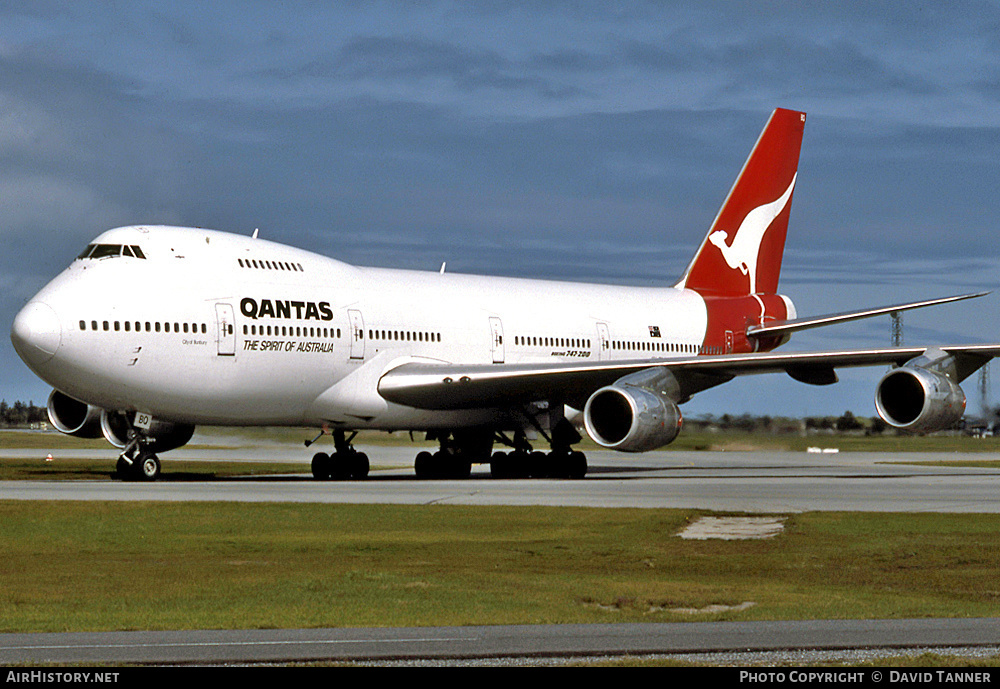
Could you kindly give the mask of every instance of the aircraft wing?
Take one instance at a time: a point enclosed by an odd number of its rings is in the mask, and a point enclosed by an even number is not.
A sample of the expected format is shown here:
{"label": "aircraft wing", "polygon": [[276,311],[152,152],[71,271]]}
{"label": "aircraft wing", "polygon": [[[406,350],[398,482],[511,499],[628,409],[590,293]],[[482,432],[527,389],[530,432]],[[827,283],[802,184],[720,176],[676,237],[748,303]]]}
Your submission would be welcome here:
{"label": "aircraft wing", "polygon": [[[388,401],[421,409],[440,410],[496,407],[547,399],[559,399],[579,409],[592,393],[624,376],[651,368],[668,369],[679,383],[681,402],[695,393],[739,376],[784,371],[797,380],[812,384],[836,383],[836,368],[902,364],[927,352],[928,347],[896,347],[878,349],[791,353],[758,353],[654,359],[573,363],[489,364],[468,365],[423,363],[405,363],[386,372],[378,382],[378,393]],[[1000,344],[934,347],[957,358],[960,380],[975,371],[992,357],[1000,356]]]}

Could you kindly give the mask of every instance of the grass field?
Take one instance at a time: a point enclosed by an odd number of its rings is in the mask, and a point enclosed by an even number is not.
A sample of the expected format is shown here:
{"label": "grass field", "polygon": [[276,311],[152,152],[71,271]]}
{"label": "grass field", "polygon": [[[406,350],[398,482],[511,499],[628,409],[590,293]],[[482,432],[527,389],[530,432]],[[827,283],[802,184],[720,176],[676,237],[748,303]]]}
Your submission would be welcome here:
{"label": "grass field", "polygon": [[[773,539],[754,541],[687,541],[674,536],[696,511],[428,506],[401,506],[19,502],[0,503],[0,631],[381,626],[757,619],[872,618],[1000,615],[1000,516],[806,513],[787,517],[785,533]],[[719,612],[696,612],[723,605]]]}

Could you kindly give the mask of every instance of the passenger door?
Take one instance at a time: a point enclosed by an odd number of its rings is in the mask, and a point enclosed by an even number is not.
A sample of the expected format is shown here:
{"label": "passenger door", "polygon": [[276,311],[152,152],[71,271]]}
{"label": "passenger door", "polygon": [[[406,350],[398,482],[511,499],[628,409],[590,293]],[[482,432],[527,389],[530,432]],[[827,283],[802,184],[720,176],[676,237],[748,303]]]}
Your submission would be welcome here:
{"label": "passenger door", "polygon": [[503,329],[501,320],[497,317],[489,317],[492,342],[491,346],[493,363],[500,364],[504,363],[505,359],[505,355],[503,339]]}
{"label": "passenger door", "polygon": [[218,356],[235,356],[235,344],[234,309],[230,304],[216,303],[216,310],[217,320]]}
{"label": "passenger door", "polygon": [[361,311],[352,309],[348,311],[351,329],[350,358],[356,360],[363,360],[365,356],[365,344],[364,323]]}
{"label": "passenger door", "polygon": [[598,340],[598,360],[604,360],[610,357],[610,342],[608,325],[603,322],[597,322]]}

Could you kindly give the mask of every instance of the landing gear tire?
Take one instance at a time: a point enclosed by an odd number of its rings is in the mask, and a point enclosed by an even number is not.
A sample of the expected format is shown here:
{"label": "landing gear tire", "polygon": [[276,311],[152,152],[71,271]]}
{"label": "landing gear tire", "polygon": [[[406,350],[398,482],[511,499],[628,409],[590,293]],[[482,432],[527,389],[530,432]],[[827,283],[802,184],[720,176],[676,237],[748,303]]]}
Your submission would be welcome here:
{"label": "landing gear tire", "polygon": [[161,465],[156,455],[152,454],[141,457],[137,464],[138,466],[138,475],[142,480],[150,482],[157,480],[161,472]]}
{"label": "landing gear tire", "polygon": [[445,477],[452,479],[467,479],[471,477],[472,464],[470,461],[461,459],[460,457],[450,456],[444,458],[445,470]]}
{"label": "landing gear tire", "polygon": [[417,478],[423,480],[434,478],[434,457],[429,451],[422,451],[415,457],[414,467],[415,473]]}
{"label": "landing gear tire", "polygon": [[491,472],[491,477],[495,479],[505,479],[510,477],[510,462],[507,453],[503,452],[496,452],[492,455],[490,464]]}
{"label": "landing gear tire", "polygon": [[312,457],[311,467],[312,473],[315,479],[320,480],[328,480],[331,476],[331,459],[329,455],[325,453],[317,453]]}
{"label": "landing gear tire", "polygon": [[120,480],[127,480],[131,474],[133,465],[124,457],[119,457],[116,464],[116,469],[113,478]]}
{"label": "landing gear tire", "polygon": [[445,451],[440,451],[433,454],[425,450],[417,454],[414,465],[415,473],[418,479],[427,480],[452,479],[456,480],[469,478],[471,475],[472,465],[471,461],[462,459],[461,456],[457,456]]}
{"label": "landing gear tire", "polygon": [[349,452],[338,452],[331,455],[324,453],[318,453],[312,458],[311,468],[314,478],[318,480],[361,480],[367,478],[370,470],[370,464],[367,454],[360,452],[351,451]]}
{"label": "landing gear tire", "polygon": [[360,452],[356,452],[348,458],[348,462],[350,466],[349,472],[351,480],[359,480],[367,478],[370,468],[370,464],[367,454]]}
{"label": "landing gear tire", "polygon": [[584,453],[579,451],[573,451],[564,459],[562,469],[562,474],[566,479],[576,480],[584,478],[587,472],[588,467],[586,457]]}
{"label": "landing gear tire", "polygon": [[527,478],[529,475],[529,467],[532,460],[531,456],[525,451],[516,450],[510,453],[500,452],[494,453],[491,459],[491,476],[496,479],[508,479]]}
{"label": "landing gear tire", "polygon": [[587,472],[587,460],[584,452],[568,451],[545,453],[537,451],[529,453],[524,451],[514,451],[509,453],[500,452],[494,453],[491,459],[491,476],[495,479],[542,478],[571,479],[583,479]]}
{"label": "landing gear tire", "polygon": [[532,451],[529,456],[529,461],[527,467],[529,478],[546,478],[550,477],[552,473],[551,466],[552,465],[551,456],[541,451]]}

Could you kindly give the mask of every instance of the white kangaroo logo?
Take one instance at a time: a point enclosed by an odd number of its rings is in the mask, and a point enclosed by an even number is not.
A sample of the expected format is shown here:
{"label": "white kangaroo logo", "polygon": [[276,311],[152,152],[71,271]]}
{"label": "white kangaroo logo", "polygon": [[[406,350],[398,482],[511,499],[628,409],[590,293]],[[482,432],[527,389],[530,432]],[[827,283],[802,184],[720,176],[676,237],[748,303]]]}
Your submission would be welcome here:
{"label": "white kangaroo logo", "polygon": [[774,220],[783,210],[787,204],[792,193],[797,175],[796,173],[787,189],[780,198],[751,210],[743,220],[731,244],[727,245],[725,241],[728,237],[727,232],[720,230],[710,234],[709,241],[719,248],[726,262],[730,268],[738,269],[750,278],[750,294],[756,293],[756,279],[758,255],[763,236]]}

